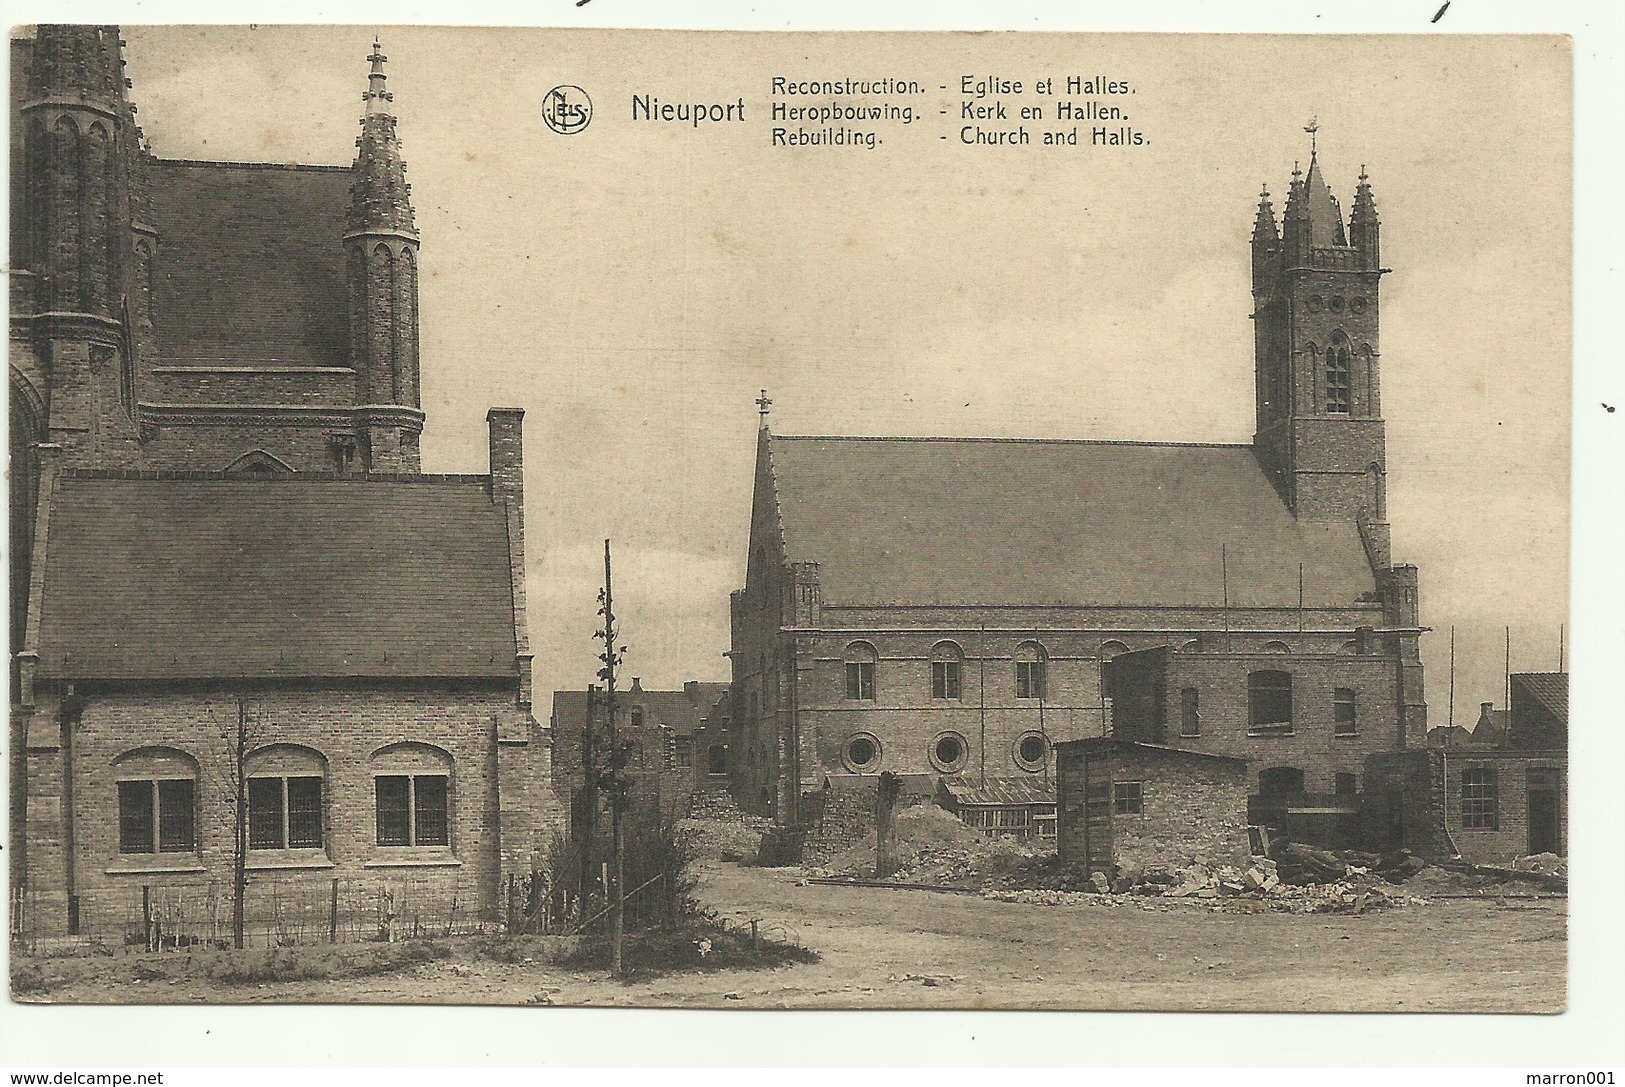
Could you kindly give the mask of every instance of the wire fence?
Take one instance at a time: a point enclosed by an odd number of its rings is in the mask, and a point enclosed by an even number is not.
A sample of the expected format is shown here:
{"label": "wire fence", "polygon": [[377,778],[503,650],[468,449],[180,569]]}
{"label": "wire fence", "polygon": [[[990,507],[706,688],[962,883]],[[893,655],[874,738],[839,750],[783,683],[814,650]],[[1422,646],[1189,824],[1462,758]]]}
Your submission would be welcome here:
{"label": "wire fence", "polygon": [[[611,922],[610,896],[597,881],[583,895],[544,869],[508,874],[499,887],[495,904],[482,909],[478,889],[464,873],[417,873],[385,877],[313,879],[250,879],[244,896],[243,931],[245,948],[280,948],[323,943],[348,943],[475,935],[566,935],[607,933]],[[231,948],[235,945],[232,882],[228,879],[144,884],[90,891],[68,897],[65,933],[61,898],[22,888],[10,892],[10,935],[13,945],[34,954],[125,954]],[[624,907],[626,929],[639,930],[677,922],[687,912],[672,874],[664,872],[627,890]]]}
{"label": "wire fence", "polygon": [[[383,877],[250,881],[244,896],[243,927],[244,947],[275,948],[306,944],[381,941],[503,932],[503,917],[479,908],[476,886],[460,872]],[[234,947],[234,902],[230,880],[155,883],[89,891],[68,897],[65,934],[61,918],[44,911],[61,909],[61,896],[45,897],[24,887],[11,891],[10,934],[13,944],[35,953],[141,953]]]}

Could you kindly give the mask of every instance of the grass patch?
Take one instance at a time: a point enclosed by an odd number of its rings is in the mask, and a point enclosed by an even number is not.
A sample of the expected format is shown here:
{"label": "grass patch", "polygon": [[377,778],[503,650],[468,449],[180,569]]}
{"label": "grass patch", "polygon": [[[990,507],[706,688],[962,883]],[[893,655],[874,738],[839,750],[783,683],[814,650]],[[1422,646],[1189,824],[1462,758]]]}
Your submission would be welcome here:
{"label": "grass patch", "polygon": [[[625,981],[645,980],[680,973],[705,973],[741,969],[764,969],[820,961],[819,953],[788,942],[762,937],[753,943],[748,931],[724,930],[719,922],[695,921],[676,929],[659,929],[627,935],[624,953]],[[560,965],[576,969],[608,970],[613,956],[608,938],[593,938],[559,960]]]}

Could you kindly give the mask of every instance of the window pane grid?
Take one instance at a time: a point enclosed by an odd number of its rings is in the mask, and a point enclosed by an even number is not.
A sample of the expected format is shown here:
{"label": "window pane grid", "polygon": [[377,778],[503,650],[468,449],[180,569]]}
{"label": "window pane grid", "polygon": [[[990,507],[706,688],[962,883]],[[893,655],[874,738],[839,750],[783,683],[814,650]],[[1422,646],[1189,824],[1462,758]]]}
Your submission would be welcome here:
{"label": "window pane grid", "polygon": [[118,785],[120,827],[120,853],[153,853],[154,783],[149,781],[120,781]]}
{"label": "window pane grid", "polygon": [[1462,827],[1473,829],[1497,829],[1497,794],[1495,769],[1490,768],[1468,768],[1463,771],[1461,789]]}
{"label": "window pane grid", "polygon": [[443,776],[418,776],[413,779],[415,844],[442,846],[448,845],[447,794],[447,779]]}
{"label": "window pane grid", "polygon": [[1017,698],[1025,698],[1040,699],[1044,697],[1044,670],[1042,661],[1017,661],[1016,666]]}
{"label": "window pane grid", "polygon": [[375,781],[376,800],[377,844],[384,846],[402,846],[411,844],[411,818],[410,779],[404,775],[379,776]]}
{"label": "window pane grid", "polygon": [[960,664],[956,661],[933,661],[933,698],[956,700],[960,698]]}
{"label": "window pane grid", "polygon": [[847,662],[845,666],[846,676],[846,697],[850,700],[871,700],[875,699],[874,684],[874,664],[870,662]]}
{"label": "window pane grid", "polygon": [[1348,350],[1341,348],[1328,348],[1326,355],[1327,401],[1326,412],[1345,414],[1350,413],[1351,381]]}
{"label": "window pane grid", "polygon": [[1336,735],[1353,735],[1357,732],[1355,692],[1351,689],[1337,688],[1334,693],[1334,730]]}
{"label": "window pane grid", "polygon": [[318,777],[287,778],[287,839],[289,848],[320,848],[323,844],[321,794],[322,779]]}

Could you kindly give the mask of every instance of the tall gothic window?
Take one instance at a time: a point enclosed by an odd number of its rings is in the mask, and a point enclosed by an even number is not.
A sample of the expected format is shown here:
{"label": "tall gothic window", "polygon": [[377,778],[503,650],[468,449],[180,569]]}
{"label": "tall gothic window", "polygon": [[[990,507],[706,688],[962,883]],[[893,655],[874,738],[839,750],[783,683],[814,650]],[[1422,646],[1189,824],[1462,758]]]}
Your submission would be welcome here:
{"label": "tall gothic window", "polygon": [[1326,352],[1326,412],[1338,414],[1350,414],[1352,383],[1347,339],[1338,334]]}

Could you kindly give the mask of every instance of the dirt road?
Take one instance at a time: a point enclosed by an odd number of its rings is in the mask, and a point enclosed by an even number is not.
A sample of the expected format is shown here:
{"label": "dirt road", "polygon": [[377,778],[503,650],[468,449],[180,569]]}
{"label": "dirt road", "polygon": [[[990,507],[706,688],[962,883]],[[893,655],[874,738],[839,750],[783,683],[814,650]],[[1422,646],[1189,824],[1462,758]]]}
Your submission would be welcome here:
{"label": "dirt road", "polygon": [[1441,901],[1357,916],[1215,913],[1199,901],[1134,900],[1117,906],[1046,906],[919,891],[800,884],[797,871],[708,865],[702,895],[722,916],[782,923],[823,957],[820,963],[767,970],[674,975],[628,984],[539,962],[512,964],[459,955],[391,975],[324,982],[283,982],[222,988],[188,977],[137,984],[106,979],[68,982],[44,997],[53,1001],[543,1004],[750,1008],[800,1007],[1039,1008],[1150,1010],[1560,1012],[1565,1000],[1566,908],[1562,900]]}

